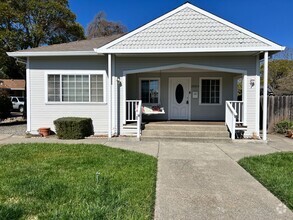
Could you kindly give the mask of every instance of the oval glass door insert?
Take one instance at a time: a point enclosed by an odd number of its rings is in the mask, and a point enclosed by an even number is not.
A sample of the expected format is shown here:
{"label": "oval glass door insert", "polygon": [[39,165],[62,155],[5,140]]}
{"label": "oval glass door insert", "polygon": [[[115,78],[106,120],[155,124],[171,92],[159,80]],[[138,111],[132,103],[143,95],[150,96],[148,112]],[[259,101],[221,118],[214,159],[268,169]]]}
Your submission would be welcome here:
{"label": "oval glass door insert", "polygon": [[177,103],[179,104],[183,101],[184,95],[184,90],[182,85],[180,84],[178,84],[176,88],[175,95]]}

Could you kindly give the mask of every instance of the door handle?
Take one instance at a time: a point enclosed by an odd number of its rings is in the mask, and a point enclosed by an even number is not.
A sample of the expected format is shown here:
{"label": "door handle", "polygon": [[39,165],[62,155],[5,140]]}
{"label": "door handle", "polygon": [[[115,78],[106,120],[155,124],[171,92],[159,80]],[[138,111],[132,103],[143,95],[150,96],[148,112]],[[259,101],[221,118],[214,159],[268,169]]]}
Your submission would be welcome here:
{"label": "door handle", "polygon": [[189,104],[189,101],[187,99],[186,104]]}

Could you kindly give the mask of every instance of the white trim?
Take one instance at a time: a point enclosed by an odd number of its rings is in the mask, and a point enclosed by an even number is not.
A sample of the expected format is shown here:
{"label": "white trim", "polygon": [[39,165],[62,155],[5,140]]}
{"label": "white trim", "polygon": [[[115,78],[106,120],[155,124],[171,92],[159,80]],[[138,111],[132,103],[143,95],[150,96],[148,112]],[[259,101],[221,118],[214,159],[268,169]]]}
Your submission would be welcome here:
{"label": "white trim", "polygon": [[30,71],[30,59],[28,56],[26,64],[26,103],[27,119],[27,132],[31,132],[31,88]]}
{"label": "white trim", "polygon": [[243,74],[242,87],[242,101],[244,102],[244,106],[243,117],[244,115],[243,121],[243,123],[246,127],[247,123],[247,90],[248,92],[247,86],[248,88],[247,82],[248,82],[247,78],[247,74],[245,74],[244,76]]}
{"label": "white trim", "polygon": [[269,47],[244,47],[224,48],[181,48],[161,49],[104,49],[98,48],[100,49],[94,49],[95,52],[99,54],[109,53],[112,54],[150,54],[155,53],[159,54],[170,53],[203,53],[218,52],[216,53],[225,52],[252,52],[273,51],[282,51],[286,48],[281,46],[277,47],[273,47],[267,46]]}
{"label": "white trim", "polygon": [[256,104],[255,102],[256,106],[255,123],[256,130],[257,134],[258,137],[260,133],[259,130],[261,129],[259,128],[260,120],[260,113],[259,115],[260,109],[260,68],[259,55],[257,55],[256,58],[256,77],[255,82],[256,88],[256,100],[255,98]]}
{"label": "white trim", "polygon": [[[284,50],[285,48],[256,34],[253,33],[230,22],[201,9],[189,3],[186,3],[181,6],[167,13],[135,30],[109,43],[95,50],[98,53],[118,53],[119,50],[113,50],[109,49],[109,48],[138,33],[152,26],[173,15],[186,8],[189,8],[208,17],[225,25],[236,30],[256,39],[266,44],[271,45],[265,50]],[[127,53],[134,50],[120,50],[121,52],[124,51]],[[259,49],[253,48],[254,49],[253,51],[257,50],[258,51],[262,51],[265,49]],[[217,48],[213,48],[212,51],[218,51]],[[224,51],[230,51],[226,47]],[[143,53],[147,53],[145,49]],[[164,50],[157,50],[161,52]],[[182,49],[185,51],[186,53],[186,49]],[[239,51],[241,51],[245,48],[240,48],[243,49]],[[232,50],[235,51],[235,49]]]}
{"label": "white trim", "polygon": [[[222,105],[222,92],[223,94],[222,85],[222,77],[199,77],[199,105],[209,105],[213,106]],[[201,93],[202,85],[202,81],[203,79],[212,80],[214,80],[215,79],[220,81],[220,90],[219,103],[202,103],[202,91]]]}
{"label": "white trim", "polygon": [[243,74],[247,74],[247,71],[245,70],[239,69],[235,69],[219,67],[212,66],[198,65],[184,63],[180,63],[180,64],[169,65],[163,66],[154,67],[138,69],[131,70],[127,70],[123,71],[123,75],[139,73],[151,72],[165,70],[173,69],[178,68],[186,68],[197,69],[214,71],[219,72],[236,73]]}
{"label": "white trim", "polygon": [[114,135],[118,135],[118,131],[117,116],[118,115],[117,106],[118,91],[117,88],[117,78],[115,70],[115,57],[113,54],[112,59],[112,131]]}
{"label": "white trim", "polygon": [[148,105],[157,105],[155,104],[159,105],[161,103],[160,100],[161,94],[160,87],[161,89],[160,81],[160,77],[139,77],[139,100],[143,100],[141,98],[141,81],[144,80],[158,80],[159,87],[158,90],[159,93],[158,98],[158,103],[143,103],[141,104]]}
{"label": "white trim", "polygon": [[127,78],[125,74],[122,78],[120,77],[123,89],[123,99],[122,97],[124,107],[124,111],[123,124],[126,124],[126,107],[127,109],[126,103],[127,97],[126,99],[127,82]]}
{"label": "white trim", "polygon": [[95,106],[103,105],[107,105],[107,102],[98,102],[100,103],[96,102],[45,102],[45,105],[97,105]]}
{"label": "white trim", "polygon": [[26,51],[20,52],[22,51],[14,52],[7,52],[7,55],[11,57],[30,57],[49,56],[91,56],[104,55],[102,54],[98,54],[93,50],[91,51],[45,51]]}
{"label": "white trim", "polygon": [[110,54],[108,54],[108,94],[109,92],[108,97],[108,138],[112,138],[112,55]]}
{"label": "white trim", "polygon": [[263,89],[263,140],[266,141],[267,139],[267,96],[268,78],[268,52],[265,52],[264,55],[264,77],[263,82],[264,80]]}
{"label": "white trim", "polygon": [[[106,88],[107,90],[106,83],[106,71],[104,70],[46,70],[45,73],[44,86],[45,90],[45,104],[48,105],[52,105],[77,104],[83,104],[98,105],[103,104],[101,105],[107,104],[106,99]],[[89,101],[87,102],[68,102],[62,101],[62,75],[88,75],[89,77],[89,81],[91,75],[103,75],[103,102],[91,102],[91,97],[89,96]],[[60,100],[61,101],[57,102],[48,101],[48,75],[59,75],[60,77]],[[90,96],[90,80],[89,82],[89,94]]]}
{"label": "white trim", "polygon": [[190,122],[191,118],[191,104],[192,106],[191,99],[191,85],[192,77],[169,77],[169,81],[168,88],[169,86],[168,93],[168,120],[172,120],[171,117],[171,92],[172,94],[171,87],[171,81],[175,79],[188,79],[188,89],[189,91],[188,96],[189,96],[188,100],[189,104],[188,111],[188,119]]}

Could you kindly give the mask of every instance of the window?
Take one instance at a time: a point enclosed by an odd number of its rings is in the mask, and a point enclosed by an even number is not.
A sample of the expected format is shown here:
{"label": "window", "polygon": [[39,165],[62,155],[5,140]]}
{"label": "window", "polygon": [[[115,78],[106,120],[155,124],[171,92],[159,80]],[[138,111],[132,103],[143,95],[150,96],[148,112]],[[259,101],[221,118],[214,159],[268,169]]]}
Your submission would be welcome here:
{"label": "window", "polygon": [[159,100],[160,94],[159,89],[160,91],[159,84],[159,79],[140,79],[140,98],[141,96],[142,103],[151,104],[159,104]]}
{"label": "window", "polygon": [[221,104],[221,79],[219,78],[211,78],[209,79],[204,78],[200,79],[200,86],[201,84],[200,91],[200,95],[201,93],[200,100],[200,104]]}
{"label": "window", "polygon": [[48,102],[104,102],[104,82],[102,74],[75,74],[77,75],[71,74],[48,74]]}
{"label": "window", "polygon": [[17,99],[16,98],[12,98],[11,102],[12,101],[13,102],[17,102]]}

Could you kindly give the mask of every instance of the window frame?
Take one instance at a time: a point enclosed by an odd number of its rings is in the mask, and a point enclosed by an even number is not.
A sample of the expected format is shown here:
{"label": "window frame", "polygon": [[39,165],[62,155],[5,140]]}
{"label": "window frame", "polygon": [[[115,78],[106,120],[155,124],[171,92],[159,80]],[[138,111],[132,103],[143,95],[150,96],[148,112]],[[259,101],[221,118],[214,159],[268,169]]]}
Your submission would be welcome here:
{"label": "window frame", "polygon": [[[199,105],[214,105],[212,106],[218,105],[222,105],[222,77],[199,77]],[[219,103],[202,103],[202,80],[219,80]]]}
{"label": "window frame", "polygon": [[142,100],[141,95],[141,84],[143,80],[158,80],[158,93],[159,91],[158,98],[158,103],[143,103],[141,104],[150,105],[158,105],[162,102],[160,102],[160,97],[161,93],[160,88],[161,87],[160,84],[160,78],[158,77],[140,77],[139,80],[139,99]]}
{"label": "window frame", "polygon": [[[51,105],[60,104],[64,105],[69,104],[73,105],[76,104],[107,104],[107,99],[106,95],[107,93],[107,89],[106,84],[107,86],[106,79],[107,81],[106,75],[106,71],[102,70],[97,71],[79,70],[56,70],[52,71],[46,71],[45,74],[44,86],[45,90],[45,104]],[[85,75],[89,76],[89,101],[87,102],[72,102],[62,101],[62,76],[64,75]],[[101,102],[91,102],[91,91],[90,93],[91,87],[90,89],[91,81],[91,75],[102,75],[103,77],[103,101]],[[60,101],[48,101],[48,76],[50,75],[59,75],[60,77]]]}

